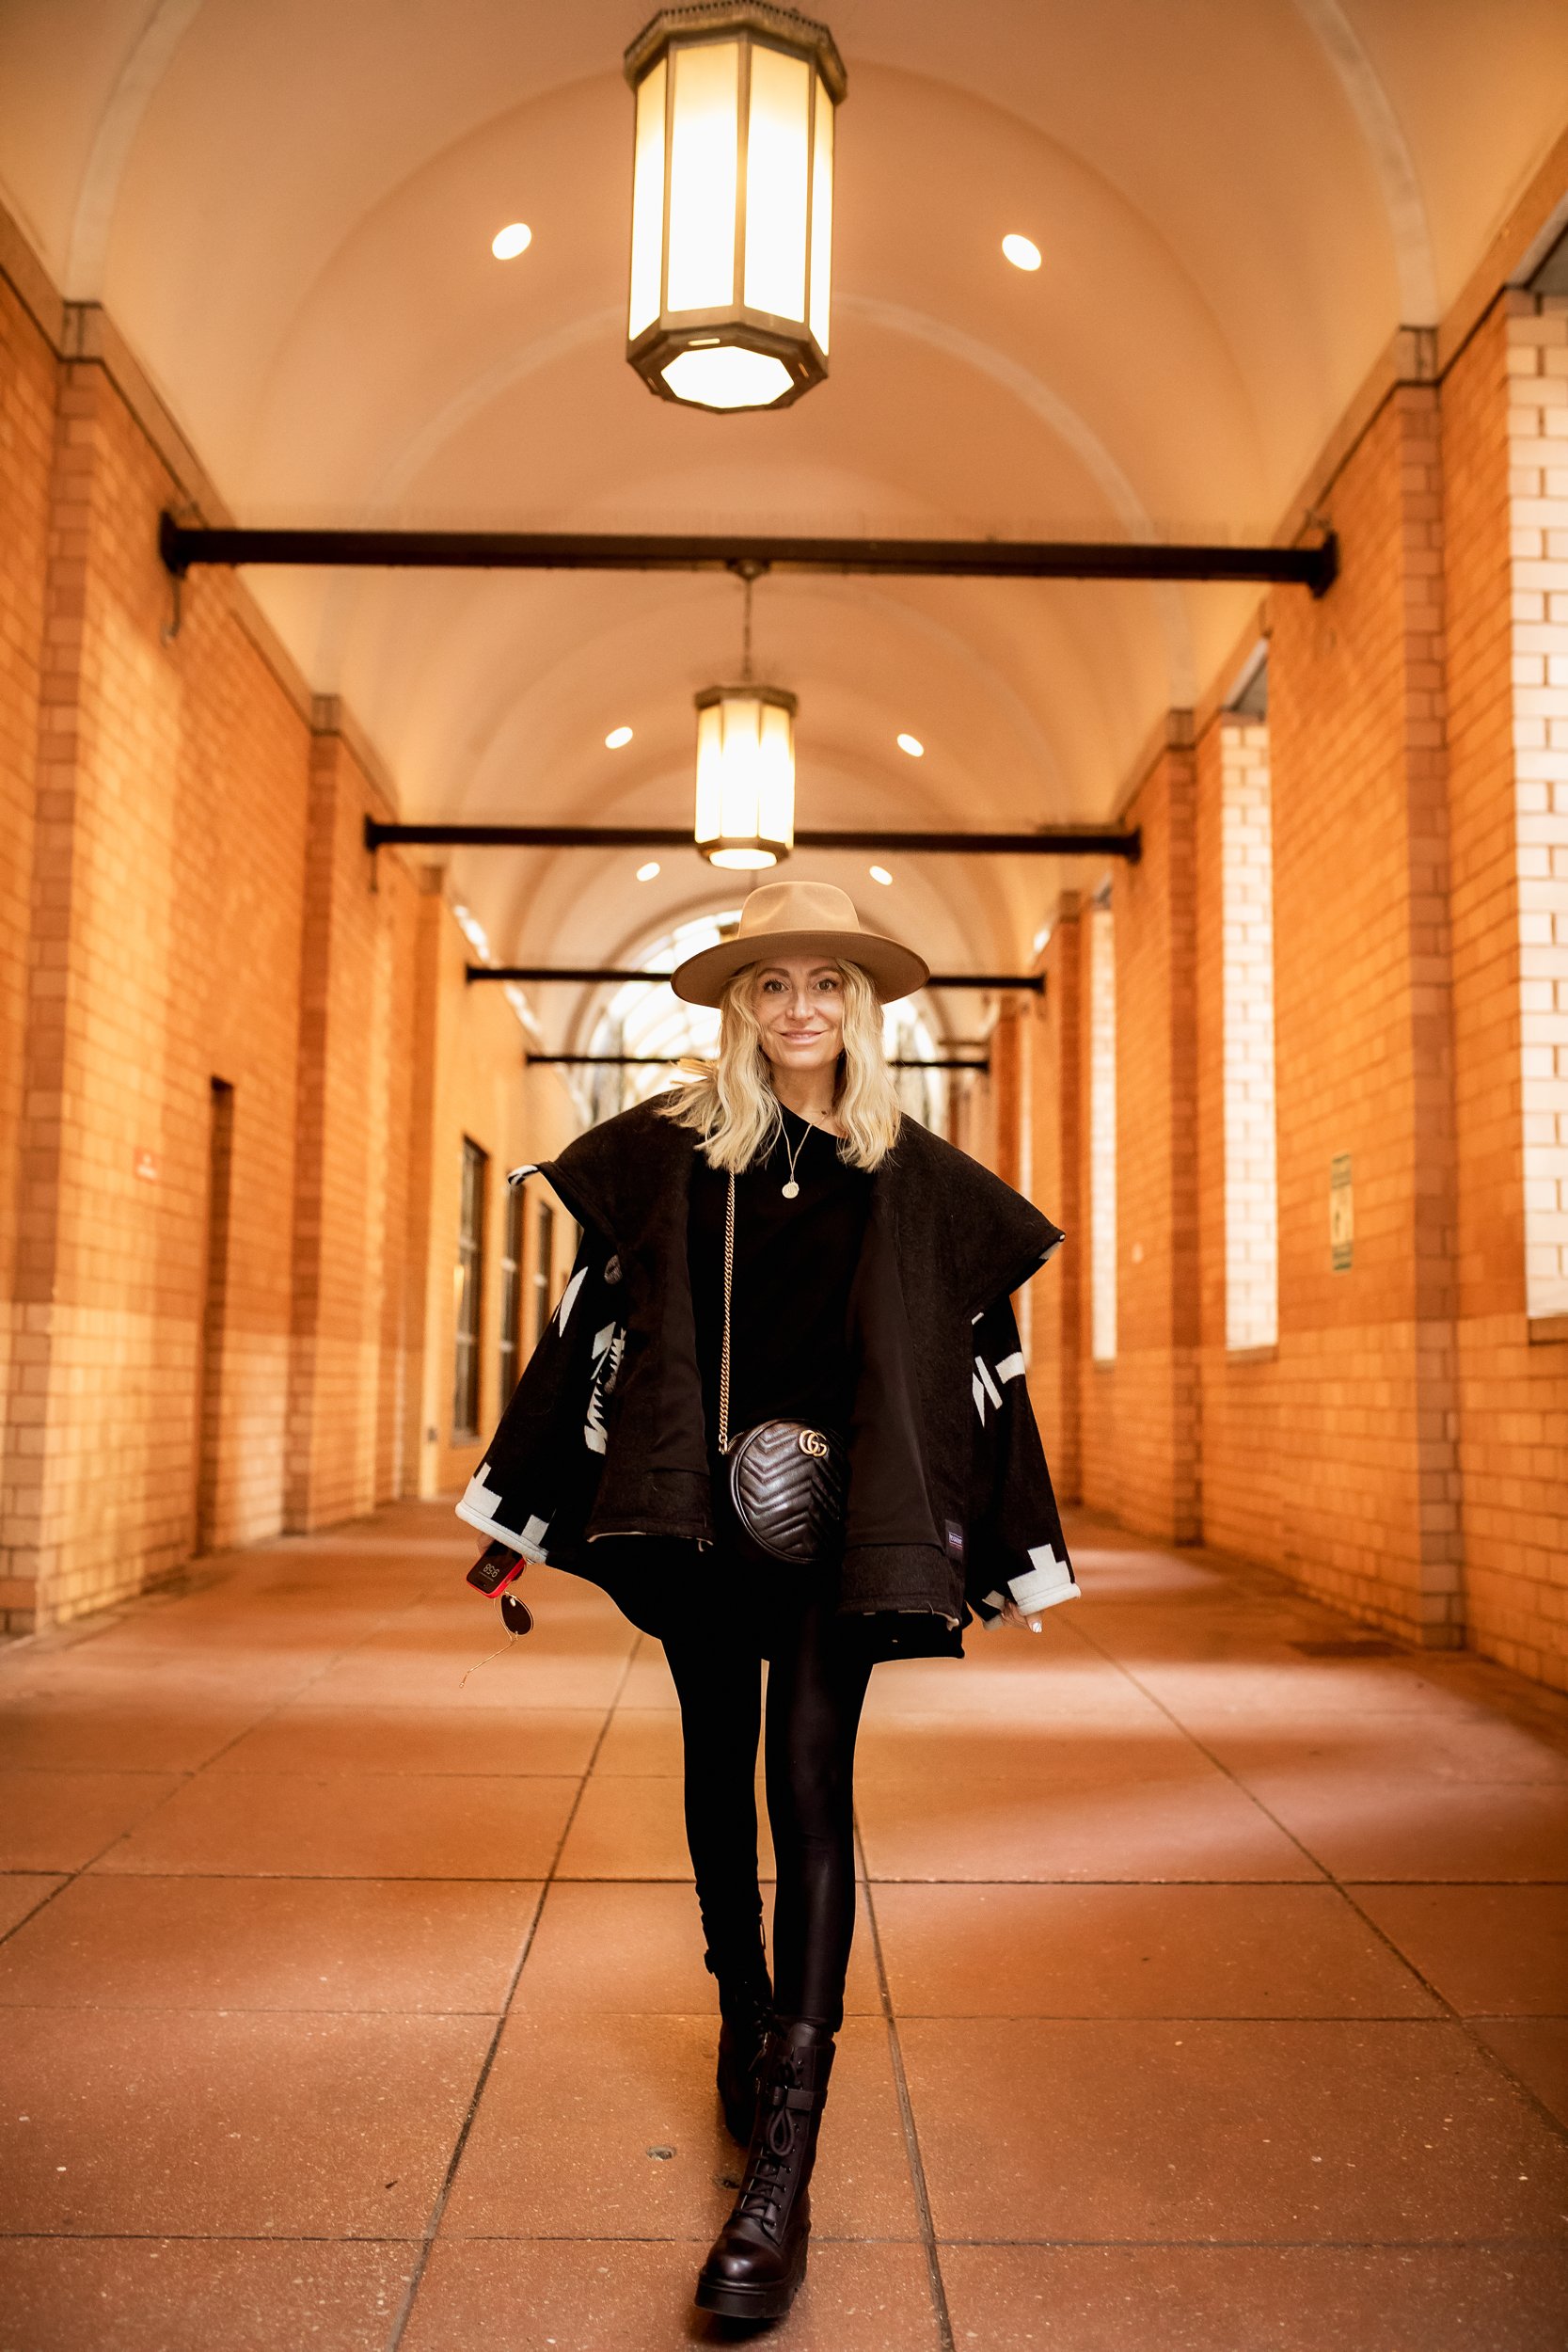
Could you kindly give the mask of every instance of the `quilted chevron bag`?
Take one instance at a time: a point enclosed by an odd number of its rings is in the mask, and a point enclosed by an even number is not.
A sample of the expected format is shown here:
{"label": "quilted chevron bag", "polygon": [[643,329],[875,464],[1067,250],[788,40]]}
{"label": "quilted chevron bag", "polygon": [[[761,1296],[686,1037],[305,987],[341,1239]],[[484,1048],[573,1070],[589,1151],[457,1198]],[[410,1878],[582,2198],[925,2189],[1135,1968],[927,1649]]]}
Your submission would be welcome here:
{"label": "quilted chevron bag", "polygon": [[762,1422],[730,1438],[729,1406],[736,1183],[732,1172],[726,1207],[723,1311],[719,1405],[719,1450],[733,1514],[744,1539],[768,1560],[803,1567],[834,1555],[841,1545],[847,1492],[847,1456],[841,1438],[786,1419]]}

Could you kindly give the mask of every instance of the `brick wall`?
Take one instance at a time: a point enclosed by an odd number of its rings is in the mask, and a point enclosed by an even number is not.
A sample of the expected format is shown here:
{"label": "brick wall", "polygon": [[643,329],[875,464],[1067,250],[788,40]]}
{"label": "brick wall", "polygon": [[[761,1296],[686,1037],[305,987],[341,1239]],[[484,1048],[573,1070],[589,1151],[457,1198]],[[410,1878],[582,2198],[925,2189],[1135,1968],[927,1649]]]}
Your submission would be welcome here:
{"label": "brick wall", "polygon": [[[1182,713],[1173,714],[1172,741],[1159,755],[1127,813],[1142,833],[1142,858],[1116,871],[1108,918],[1096,909],[1089,917],[1115,956],[1115,1208],[1104,1246],[1114,1243],[1115,1353],[1097,1361],[1105,1335],[1097,1326],[1094,1293],[1101,1278],[1101,1237],[1096,1226],[1089,1273],[1082,1413],[1083,1498],[1131,1526],[1178,1541],[1195,1540],[1199,1527],[1201,1468],[1197,1438],[1196,1039],[1194,989],[1195,772]],[[1087,1181],[1092,1226],[1106,1201],[1105,1171],[1096,1167],[1091,1133]],[[1090,993],[1096,942],[1090,933]]]}
{"label": "brick wall", "polygon": [[[1441,458],[1435,389],[1407,385],[1395,391],[1334,485],[1329,506],[1344,548],[1344,574],[1328,599],[1275,597],[1269,689],[1274,814],[1280,1237],[1280,1439],[1284,1478],[1284,1565],[1305,1583],[1403,1633],[1433,1643],[1459,1639],[1462,1619],[1452,1273],[1454,1200],[1441,588]],[[1354,1263],[1335,1271],[1326,1230],[1332,1162],[1351,1160],[1354,1222]]]}
{"label": "brick wall", "polygon": [[[1568,655],[1568,564],[1548,550],[1541,510],[1521,517],[1515,503],[1546,498],[1554,448],[1568,450],[1568,318],[1542,312],[1529,295],[1502,297],[1452,366],[1443,387],[1457,1168],[1457,1321],[1467,1626],[1471,1644],[1522,1671],[1568,1687],[1568,1332],[1528,1313],[1526,1136],[1533,1115],[1542,1142],[1552,1107],[1528,1104],[1526,1050],[1561,1052],[1554,1039],[1527,1039],[1526,1020],[1552,1016],[1557,981],[1529,966],[1556,943],[1526,935],[1550,908],[1523,904],[1521,883],[1539,901],[1562,850],[1541,833],[1568,828],[1561,803],[1568,778],[1568,748],[1547,739],[1554,719],[1538,699],[1552,689],[1547,663]],[[1515,709],[1516,686],[1534,707]]]}
{"label": "brick wall", "polygon": [[286,1509],[289,1525],[305,1528],[345,1518],[401,1489],[396,1419],[409,1410],[398,1269],[408,1220],[404,1188],[411,1117],[412,980],[420,895],[400,860],[365,850],[364,817],[388,818],[390,806],[336,725],[336,706],[325,704],[309,749],[309,820],[304,876],[293,1274],[293,1316]]}
{"label": "brick wall", "polygon": [[[197,494],[167,455],[179,438],[103,361],[61,361],[56,342],[0,277],[0,1611],[11,1630],[74,1615],[166,1578],[197,1550],[328,1522],[415,1485],[428,1491],[466,1474],[462,1457],[421,1438],[428,1398],[450,1385],[453,1137],[471,1132],[502,1168],[531,1136],[554,1150],[572,1133],[576,1113],[554,1073],[522,1076],[518,1021],[499,993],[464,987],[465,940],[431,879],[363,849],[363,816],[392,813],[388,787],[336,707],[313,704],[232,575],[200,570],[184,584],[180,621],[155,549],[158,512]],[[487,1340],[485,1409],[493,1412],[499,1378]]]}
{"label": "brick wall", "polygon": [[[1372,1623],[1430,1645],[1468,1645],[1543,1679],[1568,1687],[1568,1322],[1556,1310],[1568,1072],[1568,306],[1505,294],[1436,381],[1399,385],[1342,460],[1323,501],[1341,539],[1343,575],[1326,599],[1272,598],[1267,729],[1213,712],[1190,760],[1168,749],[1139,785],[1125,813],[1145,834],[1143,865],[1114,876],[1117,1127],[1115,1358],[1092,1361],[1092,1250],[1080,1250],[1071,1339],[1046,1317],[1036,1325],[1033,1372],[1048,1433],[1081,1474],[1063,1487],[1149,1532],[1185,1534],[1263,1561]],[[1076,900],[1064,902],[1050,946],[1035,1132],[1036,1182],[1062,1202],[1094,1195],[1087,962]],[[1245,927],[1266,922],[1253,871],[1264,760],[1270,811],[1278,1240],[1277,1340],[1244,1347],[1268,1318],[1237,1311],[1252,1280],[1237,1245],[1259,1205],[1234,1105],[1259,1051]],[[1330,1180],[1338,1163],[1351,1175],[1354,1234],[1346,1263],[1330,1247]]]}
{"label": "brick wall", "polygon": [[989,1163],[1003,1180],[1017,1188],[1028,1189],[1032,1137],[1029,1101],[1032,1073],[1027,1009],[1016,996],[1004,996],[990,1039],[990,1105],[992,1133]]}
{"label": "brick wall", "polygon": [[25,1082],[17,1193],[25,1236],[11,1289],[29,1359],[8,1402],[8,1576],[37,1590],[44,1614],[71,1614],[175,1568],[194,1544],[213,1078],[234,1087],[233,1184],[220,1390],[231,1471],[209,1484],[218,1541],[270,1532],[280,1523],[284,1385],[289,1345],[288,1261],[307,729],[239,621],[231,582],[211,578],[190,586],[180,636],[166,643],[171,594],[152,553],[158,511],[179,489],[102,366],[58,369],[31,898]]}
{"label": "brick wall", "polygon": [[[21,1502],[11,1479],[33,1480],[26,1465],[40,1427],[46,1367],[16,1293],[21,1206],[16,1181],[24,1090],[40,700],[54,434],[55,364],[52,347],[9,284],[0,278],[0,1168],[10,1179],[0,1183],[0,1399],[14,1393],[17,1418],[0,1436],[0,1524]],[[31,1586],[0,1562],[0,1626],[10,1608],[26,1607]]]}

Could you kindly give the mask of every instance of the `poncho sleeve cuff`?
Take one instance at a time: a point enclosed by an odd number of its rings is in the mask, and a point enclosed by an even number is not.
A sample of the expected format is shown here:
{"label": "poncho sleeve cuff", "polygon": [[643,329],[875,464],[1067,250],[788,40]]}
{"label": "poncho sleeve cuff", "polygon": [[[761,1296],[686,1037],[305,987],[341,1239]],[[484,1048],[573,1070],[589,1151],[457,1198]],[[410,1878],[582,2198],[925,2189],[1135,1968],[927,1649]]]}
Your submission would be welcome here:
{"label": "poncho sleeve cuff", "polygon": [[937,1545],[852,1545],[845,1553],[841,1571],[839,1608],[846,1614],[906,1611],[931,1612],[933,1592],[953,1583],[950,1615],[956,1623],[962,1614],[961,1592],[954,1581],[946,1555]]}

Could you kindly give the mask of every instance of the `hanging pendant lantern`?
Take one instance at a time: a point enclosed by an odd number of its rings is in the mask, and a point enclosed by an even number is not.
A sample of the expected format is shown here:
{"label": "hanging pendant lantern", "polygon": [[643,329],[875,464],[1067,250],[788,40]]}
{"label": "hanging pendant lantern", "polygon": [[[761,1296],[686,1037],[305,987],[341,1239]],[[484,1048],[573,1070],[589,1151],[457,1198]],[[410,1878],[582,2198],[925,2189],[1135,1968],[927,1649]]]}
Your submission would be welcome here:
{"label": "hanging pendant lantern", "polygon": [[713,866],[725,869],[754,870],[771,866],[789,855],[794,840],[796,696],[784,689],[754,683],[752,673],[753,589],[763,565],[750,561],[736,566],[742,584],[742,653],[739,682],[705,689],[696,695],[697,733],[695,845]]}
{"label": "hanging pendant lantern", "polygon": [[627,359],[659,397],[721,411],[785,406],[827,374],[830,324],[834,111],[847,87],[844,65],[828,28],[789,9],[751,0],[715,0],[715,5],[666,8],[652,20],[626,53],[625,72],[637,96]]}
{"label": "hanging pendant lantern", "polygon": [[746,682],[705,689],[696,696],[697,739],[695,843],[715,867],[752,871],[769,866],[788,856],[793,846],[795,785],[794,730],[797,698],[785,690]]}

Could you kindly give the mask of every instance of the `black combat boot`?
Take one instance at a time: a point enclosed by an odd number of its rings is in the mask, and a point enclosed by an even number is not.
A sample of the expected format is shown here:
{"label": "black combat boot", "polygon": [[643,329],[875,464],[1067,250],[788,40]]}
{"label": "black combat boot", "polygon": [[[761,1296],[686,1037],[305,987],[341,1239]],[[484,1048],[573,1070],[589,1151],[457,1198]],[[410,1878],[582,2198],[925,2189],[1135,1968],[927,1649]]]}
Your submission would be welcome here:
{"label": "black combat boot", "polygon": [[796,2019],[777,2025],[768,2036],[761,2062],[756,2120],[739,2196],[699,2276],[695,2298],[698,2308],[733,2319],[756,2322],[783,2317],[789,2310],[805,2272],[810,2227],[809,2184],[834,2053],[833,2036],[827,2026]]}
{"label": "black combat boot", "polygon": [[756,1945],[740,1964],[720,1963],[711,1949],[705,1953],[705,1965],[718,1982],[721,2012],[716,2081],[726,2127],[740,2145],[750,2144],[756,2110],[757,2071],[772,2019],[772,1991],[760,1935]]}

